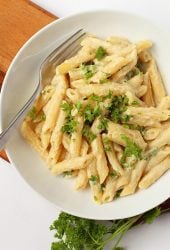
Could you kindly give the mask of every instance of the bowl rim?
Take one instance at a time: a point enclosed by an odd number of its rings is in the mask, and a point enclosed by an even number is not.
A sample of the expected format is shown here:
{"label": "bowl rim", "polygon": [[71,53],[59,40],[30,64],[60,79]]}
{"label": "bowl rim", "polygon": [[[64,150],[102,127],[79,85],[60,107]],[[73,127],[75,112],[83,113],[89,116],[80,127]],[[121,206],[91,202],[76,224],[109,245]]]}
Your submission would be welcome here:
{"label": "bowl rim", "polygon": [[[2,101],[4,93],[5,85],[6,85],[8,81],[8,77],[17,59],[22,53],[25,49],[27,47],[31,44],[34,39],[42,33],[46,32],[49,28],[56,25],[56,23],[60,23],[66,20],[83,15],[91,14],[108,13],[119,15],[128,15],[146,22],[153,26],[157,29],[165,33],[169,33],[166,30],[160,29],[159,25],[155,25],[154,22],[151,21],[147,18],[142,16],[128,11],[124,11],[111,9],[98,9],[96,10],[82,11],[57,19],[48,24],[43,27],[29,38],[18,51],[10,64],[9,68],[8,69],[4,78],[1,90],[0,101],[0,127],[3,128],[2,113]],[[45,196],[37,191],[33,186],[29,184],[24,176],[18,170],[16,165],[13,161],[8,150],[8,144],[5,149],[8,157],[10,161],[13,165],[21,177],[28,186],[44,199],[49,202],[55,205],[55,207],[68,213],[77,216],[83,216],[79,213],[75,214],[76,213],[72,212],[68,209],[64,209],[57,205],[53,202],[48,200]],[[147,211],[153,208],[158,205],[162,202],[166,200],[165,199],[162,195],[162,199],[158,199],[160,200],[156,202],[153,202],[153,206],[148,208],[143,211],[143,210],[139,208],[137,213],[133,214],[128,217],[134,216]],[[83,218],[96,219],[94,218],[89,216],[89,217],[84,216]],[[100,218],[100,220],[108,220],[108,217],[104,218]],[[120,217],[123,218],[128,218],[126,217]],[[65,35],[65,33],[62,34]],[[170,198],[170,193],[169,196]]]}

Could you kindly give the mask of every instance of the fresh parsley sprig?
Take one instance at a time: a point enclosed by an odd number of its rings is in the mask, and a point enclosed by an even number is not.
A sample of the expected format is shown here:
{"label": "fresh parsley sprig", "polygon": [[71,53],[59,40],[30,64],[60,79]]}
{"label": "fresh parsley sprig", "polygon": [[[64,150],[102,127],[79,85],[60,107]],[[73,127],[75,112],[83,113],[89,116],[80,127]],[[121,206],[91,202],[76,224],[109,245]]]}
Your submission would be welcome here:
{"label": "fresh parsley sprig", "polygon": [[124,248],[119,246],[121,240],[130,228],[134,226],[139,223],[152,223],[160,214],[165,212],[158,207],[143,214],[133,217],[125,219],[119,220],[115,220],[108,223],[100,222],[93,220],[80,218],[63,212],[61,212],[57,220],[54,221],[50,227],[50,231],[51,230],[55,232],[54,236],[57,240],[51,244],[51,250],[95,250],[93,249],[100,250],[104,250],[104,248],[109,242],[113,242],[112,250],[123,250]]}
{"label": "fresh parsley sprig", "polygon": [[129,105],[129,100],[127,96],[125,95],[121,95],[119,96],[115,96],[111,98],[111,101],[107,107],[106,107],[109,112],[108,116],[113,122],[118,123],[125,123],[129,121],[131,117],[130,115],[124,114],[124,113]]}
{"label": "fresh parsley sprig", "polygon": [[77,123],[78,123],[72,115],[71,112],[73,108],[72,104],[68,103],[69,102],[64,102],[63,104],[62,102],[61,108],[65,113],[66,111],[66,116],[67,114],[65,124],[63,126],[61,130],[64,133],[71,134],[75,132],[76,132],[77,127]]}

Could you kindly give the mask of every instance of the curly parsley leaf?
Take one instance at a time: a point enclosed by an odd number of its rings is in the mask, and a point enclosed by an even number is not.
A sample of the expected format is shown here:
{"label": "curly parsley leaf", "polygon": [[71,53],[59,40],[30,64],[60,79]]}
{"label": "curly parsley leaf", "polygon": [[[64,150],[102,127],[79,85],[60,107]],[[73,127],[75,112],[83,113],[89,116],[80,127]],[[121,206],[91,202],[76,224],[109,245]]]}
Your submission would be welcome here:
{"label": "curly parsley leaf", "polygon": [[[164,212],[164,210],[161,211],[159,207],[157,207],[147,212],[137,216],[125,219],[115,220],[109,222],[111,223],[104,224],[100,222],[94,220],[86,219],[81,218],[61,212],[57,220],[54,221],[50,227],[50,231],[51,230],[55,232],[54,236],[57,240],[51,244],[51,250],[94,250],[94,249],[99,250],[104,250],[108,243],[112,242],[113,246],[112,247],[113,250],[121,250],[125,249],[119,246],[120,241],[127,231],[138,223],[144,222],[148,223],[152,223],[160,214]],[[117,191],[117,196],[119,196],[122,190]]]}
{"label": "curly parsley leaf", "polygon": [[82,109],[83,107],[83,104],[80,102],[77,102],[75,105],[75,107],[79,113]]}
{"label": "curly parsley leaf", "polygon": [[96,135],[92,132],[88,126],[85,126],[82,131],[82,135],[86,138],[89,143],[91,144],[92,142],[96,137]]}
{"label": "curly parsley leaf", "polygon": [[63,102],[61,105],[61,109],[65,112],[66,112],[67,116],[70,116],[71,115],[71,111],[73,107],[71,106],[73,105],[67,102]]}
{"label": "curly parsley leaf", "polygon": [[98,129],[99,129],[103,131],[106,131],[108,127],[108,122],[109,120],[107,118],[103,117],[100,118],[100,124],[99,122]]}
{"label": "curly parsley leaf", "polygon": [[99,177],[95,175],[91,175],[91,178],[90,176],[89,181],[91,181],[94,185],[98,183],[99,181]]}
{"label": "curly parsley leaf", "polygon": [[71,134],[75,132],[76,132],[77,126],[77,121],[71,116],[70,116],[66,118],[66,121],[61,130],[62,130],[63,133],[66,133]]}
{"label": "curly parsley leaf", "polygon": [[103,144],[105,152],[111,151],[111,145],[109,140],[108,137],[104,137],[103,140]]}
{"label": "curly parsley leaf", "polygon": [[83,111],[84,121],[88,124],[92,124],[92,123],[95,119],[96,118],[101,114],[101,110],[99,106],[100,105],[96,105],[94,108],[89,104],[87,104],[84,109]]}
{"label": "curly parsley leaf", "polygon": [[81,67],[82,72],[85,79],[87,80],[91,78],[96,72],[96,65],[91,64],[89,65],[82,64]]}
{"label": "curly parsley leaf", "polygon": [[125,148],[123,152],[123,154],[121,158],[121,163],[124,165],[126,161],[126,158],[129,157],[134,156],[136,160],[138,160],[142,158],[141,156],[142,150],[139,146],[128,137],[125,135],[123,135],[121,136],[122,140],[126,141],[125,142]]}
{"label": "curly parsley leaf", "polygon": [[123,95],[119,96],[115,96],[111,98],[111,100],[110,104],[106,107],[109,112],[109,116],[112,121],[118,123],[125,123],[129,121],[131,117],[131,115],[124,114],[125,110],[126,111],[129,104],[129,100],[127,96]]}

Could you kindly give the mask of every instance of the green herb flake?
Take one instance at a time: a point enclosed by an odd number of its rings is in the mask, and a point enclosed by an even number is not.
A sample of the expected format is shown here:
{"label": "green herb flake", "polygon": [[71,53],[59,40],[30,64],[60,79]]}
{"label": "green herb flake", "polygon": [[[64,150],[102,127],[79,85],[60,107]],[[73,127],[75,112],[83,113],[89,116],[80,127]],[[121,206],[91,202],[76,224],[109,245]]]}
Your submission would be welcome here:
{"label": "green herb flake", "polygon": [[89,98],[89,100],[96,101],[98,103],[102,102],[103,101],[103,97],[99,96],[95,94],[92,94]]}
{"label": "green herb flake", "polygon": [[82,131],[82,135],[87,139],[90,144],[92,143],[92,142],[96,137],[96,135],[92,132],[88,126],[85,126]]}
{"label": "green herb flake", "polygon": [[137,100],[135,100],[130,104],[134,106],[139,106],[140,104],[141,103]]}
{"label": "green herb flake", "polygon": [[126,158],[129,157],[134,156],[136,159],[137,160],[141,159],[142,157],[141,158],[142,149],[134,142],[128,137],[126,135],[122,135],[121,137],[123,141],[124,140],[126,145],[121,158],[121,163],[123,166],[126,162]]}
{"label": "green herb flake", "polygon": [[41,121],[45,121],[46,120],[46,116],[43,112],[40,117]]}
{"label": "green herb flake", "polygon": [[85,79],[87,80],[91,78],[96,72],[96,65],[90,64],[92,65],[88,65],[82,64],[81,67],[81,69]]}
{"label": "green herb flake", "polygon": [[106,55],[106,50],[102,47],[101,46],[97,49],[96,54],[96,58],[99,60],[103,59]]}
{"label": "green herb flake", "polygon": [[109,176],[113,178],[117,177],[118,175],[115,171],[110,173],[109,172]]}
{"label": "green herb flake", "polygon": [[103,84],[108,82],[108,78],[102,78],[104,79],[100,79],[100,84]]}
{"label": "green herb flake", "polygon": [[33,120],[35,120],[36,116],[36,108],[34,107],[28,112],[28,116]]}
{"label": "green herb flake", "polygon": [[84,109],[82,113],[83,113],[84,119],[86,123],[91,124],[92,124],[92,123],[95,119],[96,118],[101,114],[101,110],[99,106],[100,105],[96,105],[94,108],[90,106],[92,105],[88,104],[87,104]]}
{"label": "green herb flake", "polygon": [[73,172],[74,171],[65,171],[63,174],[63,176],[72,176]]}
{"label": "green herb flake", "polygon": [[100,119],[100,122],[97,128],[103,131],[106,131],[108,127],[108,122],[109,120],[107,118],[103,117]]}
{"label": "green herb flake", "polygon": [[71,111],[73,107],[71,106],[73,105],[67,102],[63,102],[61,105],[61,109],[65,112],[66,112],[67,116],[70,116],[71,115]]}
{"label": "green herb flake", "polygon": [[109,112],[110,119],[114,122],[119,123],[125,123],[129,121],[131,117],[130,115],[122,114],[126,111],[129,104],[129,100],[127,96],[123,95],[119,96],[115,96],[111,98],[111,102],[110,103],[106,108]]}
{"label": "green herb flake", "polygon": [[83,106],[81,102],[77,102],[75,105],[76,108],[79,113],[81,111]]}
{"label": "green herb flake", "polygon": [[94,199],[97,203],[98,199],[96,196],[95,197],[94,195]]}
{"label": "green herb flake", "polygon": [[77,121],[72,117],[70,117],[72,116],[68,117],[67,116],[66,121],[61,130],[62,130],[63,133],[66,133],[71,134],[75,132],[76,132],[77,125]]}
{"label": "green herb flake", "polygon": [[156,207],[158,208],[155,208],[146,213],[145,213],[144,217],[144,221],[147,223],[151,224],[161,213],[160,208]]}
{"label": "green herb flake", "polygon": [[95,186],[99,181],[99,177],[95,175],[91,175],[90,179],[89,177],[89,181],[91,181]]}
{"label": "green herb flake", "polygon": [[104,137],[103,140],[103,144],[105,152],[107,152],[111,151],[111,145],[109,140],[108,137]]}

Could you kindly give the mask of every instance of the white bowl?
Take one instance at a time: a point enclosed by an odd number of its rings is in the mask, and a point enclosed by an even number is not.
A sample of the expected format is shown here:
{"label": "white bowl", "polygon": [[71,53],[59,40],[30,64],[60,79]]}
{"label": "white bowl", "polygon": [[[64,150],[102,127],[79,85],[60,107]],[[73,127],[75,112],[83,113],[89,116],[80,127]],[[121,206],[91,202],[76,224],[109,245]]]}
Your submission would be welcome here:
{"label": "white bowl", "polygon": [[[169,72],[170,58],[170,36],[143,18],[131,14],[114,11],[92,11],[94,12],[81,13],[60,19],[48,25],[33,36],[23,47],[18,53],[12,63],[6,75],[2,89],[1,102],[1,114],[0,118],[2,128],[5,128],[13,116],[23,105],[34,90],[38,80],[38,71],[42,61],[57,45],[62,39],[72,31],[82,27],[87,31],[101,37],[106,37],[110,35],[124,36],[133,41],[145,39],[151,39],[154,43],[153,53],[157,60],[167,89],[170,94],[170,76]],[[9,159],[15,166],[21,175],[32,188],[63,211],[82,217],[94,219],[118,219],[133,216],[146,211],[158,205],[170,197],[170,171],[165,174],[154,184],[146,190],[140,191],[133,195],[115,200],[113,202],[102,205],[95,204],[92,199],[90,190],[76,192],[73,187],[73,180],[68,180],[62,177],[53,177],[50,172],[34,150],[24,141],[20,134],[19,129],[17,129],[10,141],[6,149]]]}

